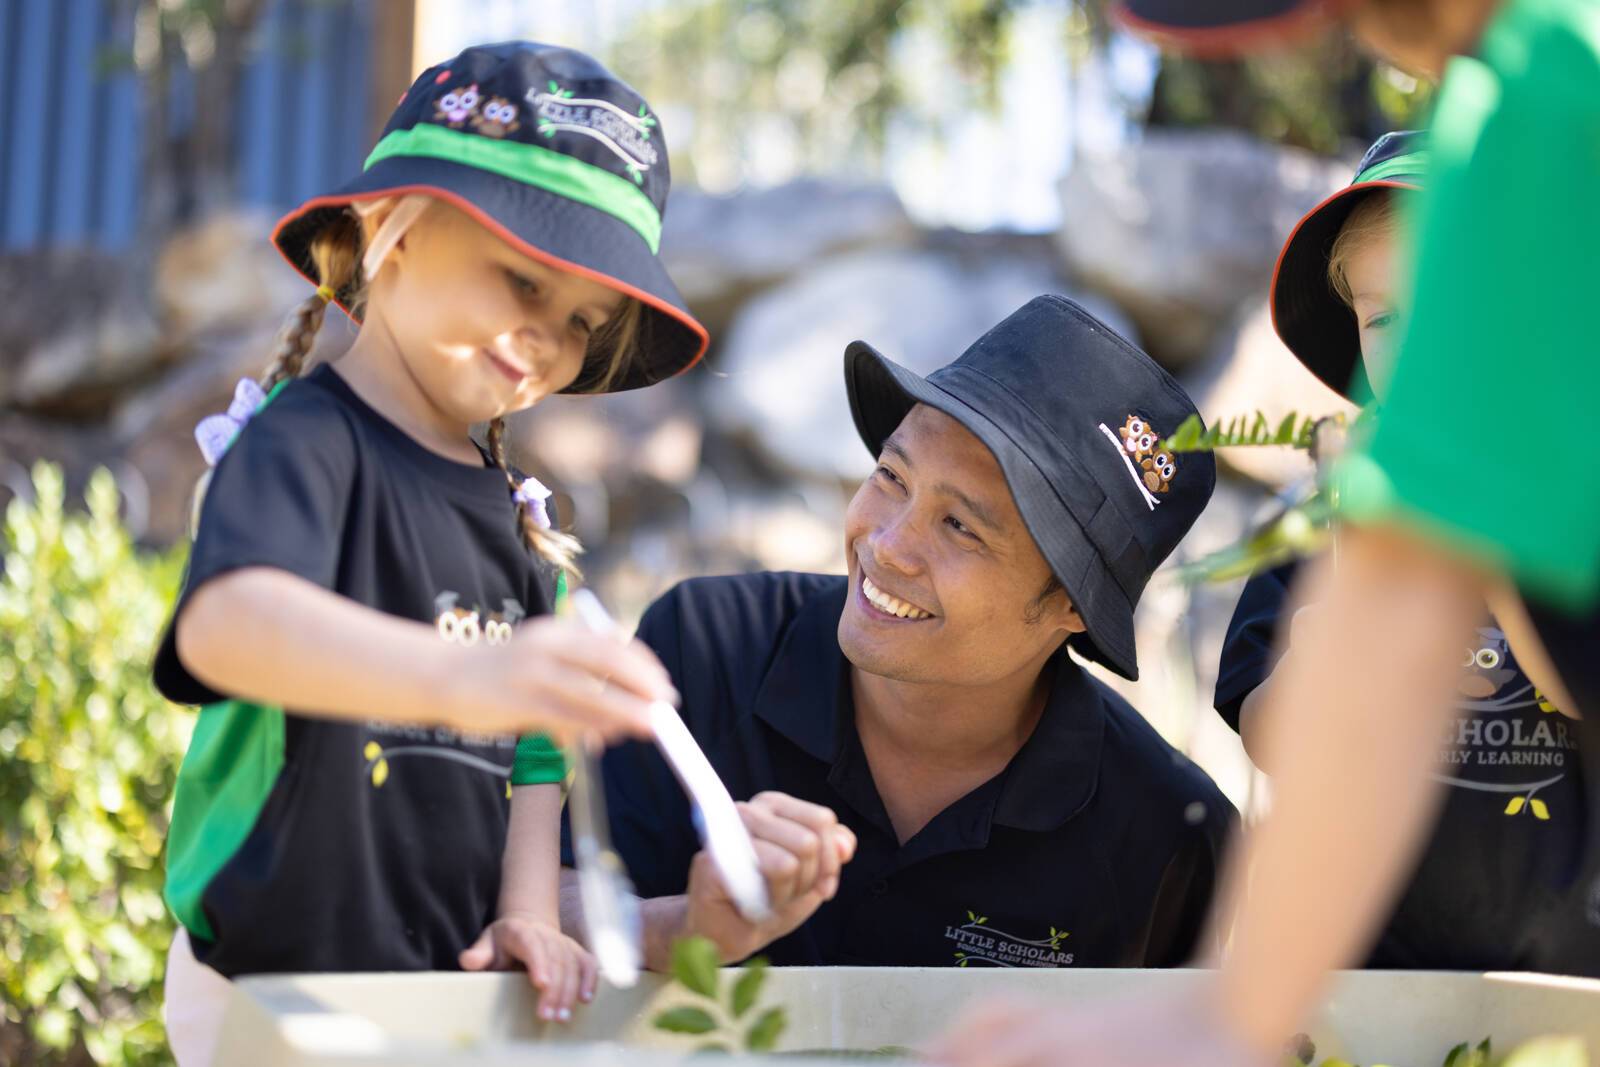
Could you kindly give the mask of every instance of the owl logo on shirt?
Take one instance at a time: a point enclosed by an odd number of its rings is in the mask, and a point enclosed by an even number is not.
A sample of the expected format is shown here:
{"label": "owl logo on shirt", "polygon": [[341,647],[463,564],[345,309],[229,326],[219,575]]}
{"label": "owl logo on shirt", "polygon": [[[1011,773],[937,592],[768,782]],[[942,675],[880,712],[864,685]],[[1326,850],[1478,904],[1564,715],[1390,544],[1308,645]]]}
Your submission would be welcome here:
{"label": "owl logo on shirt", "polygon": [[1457,682],[1458,693],[1470,699],[1483,700],[1492,696],[1515,677],[1517,673],[1510,663],[1509,648],[1503,632],[1496,628],[1478,628],[1476,646],[1467,648],[1462,662],[1463,672]]}
{"label": "owl logo on shirt", "polygon": [[448,591],[438,595],[435,600],[435,626],[440,635],[446,642],[468,647],[475,646],[484,635],[479,611],[470,611],[458,605],[459,595]]}
{"label": "owl logo on shirt", "polygon": [[515,625],[526,615],[523,609],[515,600],[506,597],[502,602],[502,608],[500,612],[489,615],[484,627],[486,643],[492,646],[504,645],[510,642]]}
{"label": "owl logo on shirt", "polygon": [[490,613],[479,607],[469,609],[461,605],[459,593],[444,591],[435,598],[435,627],[441,638],[448,643],[471,647],[482,642],[490,646],[499,646],[509,643],[516,625],[526,616],[526,610],[513,598],[502,598],[500,611]]}

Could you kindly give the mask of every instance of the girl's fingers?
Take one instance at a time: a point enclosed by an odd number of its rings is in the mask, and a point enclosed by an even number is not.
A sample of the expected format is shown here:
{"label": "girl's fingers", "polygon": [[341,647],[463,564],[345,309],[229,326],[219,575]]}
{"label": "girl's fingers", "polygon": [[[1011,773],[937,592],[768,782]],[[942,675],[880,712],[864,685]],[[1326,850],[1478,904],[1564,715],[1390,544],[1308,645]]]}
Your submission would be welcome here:
{"label": "girl's fingers", "polygon": [[542,635],[550,654],[568,665],[582,670],[645,701],[662,700],[675,702],[677,695],[667,672],[650,650],[637,640],[620,641],[614,636],[593,633],[577,625],[556,620],[547,622],[536,633]]}
{"label": "girl's fingers", "polygon": [[553,948],[552,956],[556,959],[558,976],[557,1017],[562,1022],[570,1021],[573,1008],[577,1001],[579,982],[580,978],[578,961],[570,945],[562,944]]}
{"label": "girl's fingers", "polygon": [[574,669],[557,660],[546,660],[537,666],[538,674],[529,678],[526,710],[530,717],[538,714],[562,720],[569,728],[592,729],[608,739],[624,736],[649,736],[647,703],[635,696],[612,687],[596,685],[598,679],[582,670]]}
{"label": "girl's fingers", "polygon": [[598,980],[598,966],[596,957],[587,951],[579,949],[578,956],[580,980],[579,985],[579,995],[581,1000],[586,1003],[592,1001],[597,992]]}
{"label": "girl's fingers", "polygon": [[502,969],[496,965],[502,963],[492,928],[484,930],[473,944],[459,954],[458,963],[464,971],[480,971]]}

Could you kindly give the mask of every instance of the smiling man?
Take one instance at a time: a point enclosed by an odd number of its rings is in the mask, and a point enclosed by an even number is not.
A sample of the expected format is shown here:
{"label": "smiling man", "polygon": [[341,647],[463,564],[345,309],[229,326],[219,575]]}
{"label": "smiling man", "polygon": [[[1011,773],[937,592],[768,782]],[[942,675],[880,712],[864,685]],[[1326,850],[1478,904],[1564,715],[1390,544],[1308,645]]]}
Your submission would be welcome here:
{"label": "smiling man", "polygon": [[[1067,299],[1045,295],[1008,317],[952,364],[923,379],[857,341],[845,352],[846,375],[855,424],[880,464],[854,497],[846,517],[847,576],[765,573],[684,582],[651,607],[639,629],[682,691],[684,719],[736,797],[756,798],[745,810],[778,904],[774,919],[755,925],[738,918],[697,844],[692,815],[668,768],[651,747],[631,743],[608,751],[603,763],[613,839],[643,897],[648,964],[665,967],[673,937],[709,935],[731,962],[761,949],[778,964],[1094,967],[1180,965],[1193,955],[1234,811],[1205,774],[1166,744],[1132,707],[1084,671],[1071,652],[1136,678],[1133,610],[1148,579],[1206,506],[1216,474],[1209,454],[1168,455],[1159,440],[1195,410],[1181,388],[1148,357]],[[577,898],[567,871],[565,918],[576,919]]]}

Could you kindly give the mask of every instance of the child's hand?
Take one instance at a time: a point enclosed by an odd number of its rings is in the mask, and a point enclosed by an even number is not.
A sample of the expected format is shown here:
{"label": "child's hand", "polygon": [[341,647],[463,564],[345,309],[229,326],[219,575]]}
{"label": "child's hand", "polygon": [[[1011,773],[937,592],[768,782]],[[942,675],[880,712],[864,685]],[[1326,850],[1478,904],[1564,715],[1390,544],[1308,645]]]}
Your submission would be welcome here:
{"label": "child's hand", "polygon": [[594,996],[599,978],[596,959],[576,941],[562,933],[556,924],[526,915],[510,914],[501,917],[484,930],[477,941],[459,955],[460,966],[467,971],[501,971],[525,968],[531,983],[538,992],[538,1017],[548,1021],[569,1021],[576,1001],[590,1002]]}
{"label": "child's hand", "polygon": [[649,737],[647,706],[656,699],[675,703],[678,698],[667,673],[651,651],[639,641],[608,634],[597,634],[573,621],[546,617],[523,623],[506,645],[468,650],[444,693],[443,717],[448,724],[465,730],[544,733],[560,743],[591,732],[608,741],[629,737]]}

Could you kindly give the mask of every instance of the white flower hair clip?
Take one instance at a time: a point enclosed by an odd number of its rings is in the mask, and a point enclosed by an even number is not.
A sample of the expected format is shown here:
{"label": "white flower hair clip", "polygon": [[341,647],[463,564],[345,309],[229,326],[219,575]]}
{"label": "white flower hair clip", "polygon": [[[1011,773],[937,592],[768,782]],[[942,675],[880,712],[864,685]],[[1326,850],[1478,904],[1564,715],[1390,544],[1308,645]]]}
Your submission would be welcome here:
{"label": "white flower hair clip", "polygon": [[527,477],[519,485],[512,497],[521,506],[529,510],[536,524],[544,529],[551,529],[551,522],[547,507],[547,501],[552,494],[551,490],[534,477]]}
{"label": "white flower hair clip", "polygon": [[208,465],[214,467],[239,433],[265,402],[266,395],[257,382],[249,378],[243,378],[237,383],[233,397],[226,412],[205,417],[195,427],[195,439]]}

